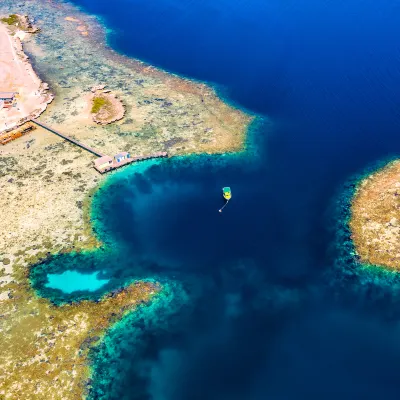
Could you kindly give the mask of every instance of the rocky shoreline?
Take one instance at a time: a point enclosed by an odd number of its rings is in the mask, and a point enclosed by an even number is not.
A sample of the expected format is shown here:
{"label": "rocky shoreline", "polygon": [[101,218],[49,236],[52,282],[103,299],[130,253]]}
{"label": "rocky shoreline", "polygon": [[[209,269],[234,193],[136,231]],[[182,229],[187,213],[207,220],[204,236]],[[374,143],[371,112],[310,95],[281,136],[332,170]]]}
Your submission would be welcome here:
{"label": "rocky shoreline", "polygon": [[[30,78],[31,91],[35,90],[35,94],[34,98],[27,93],[24,92],[24,88],[20,88],[15,84],[8,84],[13,87],[8,87],[9,91],[12,89],[20,94],[18,101],[17,111],[13,110],[7,112],[7,117],[2,125],[0,120],[0,135],[10,131],[19,127],[31,119],[39,117],[53,100],[54,96],[49,90],[49,85],[41,81],[31,64],[29,57],[25,54],[23,46],[23,40],[28,40],[30,35],[39,32],[39,29],[31,24],[28,16],[24,15],[12,14],[19,19],[18,26],[5,23],[6,18],[0,19],[0,32],[7,35],[12,51],[15,55],[15,59],[4,60],[3,63],[10,63],[10,67],[14,69],[16,63],[21,65],[20,69],[24,71],[18,78],[23,82]],[[7,82],[2,82],[1,85],[7,85]],[[11,112],[16,115],[10,116]],[[28,86],[25,82],[24,86]]]}
{"label": "rocky shoreline", "polygon": [[394,270],[400,270],[400,184],[399,180],[400,172],[400,159],[389,163],[384,167],[371,174],[359,183],[352,201],[351,208],[351,218],[349,223],[355,248],[361,263],[369,265],[373,265],[385,267]]}

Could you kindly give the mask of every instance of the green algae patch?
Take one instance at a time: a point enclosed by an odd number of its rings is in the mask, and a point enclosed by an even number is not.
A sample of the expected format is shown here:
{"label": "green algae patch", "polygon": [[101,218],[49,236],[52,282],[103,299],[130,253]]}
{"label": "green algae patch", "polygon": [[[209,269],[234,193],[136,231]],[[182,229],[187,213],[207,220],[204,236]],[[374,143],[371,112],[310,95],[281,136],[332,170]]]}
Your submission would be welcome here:
{"label": "green algae patch", "polygon": [[39,28],[35,26],[33,26],[28,16],[26,15],[11,14],[7,17],[4,17],[0,19],[1,22],[10,26],[14,32],[17,29],[22,30],[28,33],[35,33],[39,32]]}
{"label": "green algae patch", "polygon": [[102,108],[107,106],[111,106],[110,102],[108,102],[105,98],[101,97],[96,97],[93,99],[92,110],[91,108],[91,113],[95,114],[99,112]]}
{"label": "green algae patch", "polygon": [[101,92],[97,91],[94,95],[92,99],[92,106],[91,110],[93,121],[101,125],[106,125],[120,120],[124,117],[125,113],[125,108],[121,100],[109,91],[105,91]]}
{"label": "green algae patch", "polygon": [[8,17],[2,18],[1,21],[9,25],[15,25],[19,22],[19,18],[16,14],[12,14]]}

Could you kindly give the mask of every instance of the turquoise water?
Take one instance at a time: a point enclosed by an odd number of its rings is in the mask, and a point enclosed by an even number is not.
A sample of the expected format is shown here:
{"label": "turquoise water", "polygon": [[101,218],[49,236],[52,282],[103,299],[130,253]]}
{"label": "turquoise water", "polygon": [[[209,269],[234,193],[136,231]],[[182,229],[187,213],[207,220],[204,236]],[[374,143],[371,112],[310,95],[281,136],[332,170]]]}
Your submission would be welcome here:
{"label": "turquoise water", "polygon": [[[400,357],[400,275],[358,265],[348,228],[349,202],[359,179],[368,165],[400,153],[400,51],[398,46],[400,9],[397,1],[378,2],[370,0],[244,1],[117,0],[113,2],[75,0],[89,12],[99,13],[112,32],[109,42],[121,52],[152,62],[172,71],[219,84],[232,102],[261,116],[251,139],[252,150],[242,155],[182,157],[125,169],[111,176],[94,197],[92,217],[96,232],[107,245],[97,252],[58,255],[33,269],[31,279],[39,294],[57,302],[94,298],[135,279],[158,279],[166,288],[155,302],[130,315],[110,331],[101,345],[92,351],[93,378],[90,398],[95,399],[182,400],[341,399],[398,399],[400,395],[398,364]],[[99,270],[109,282],[94,292],[65,293],[46,287],[47,276],[67,270],[93,274]],[[221,187],[231,186],[233,197],[223,213],[217,213],[222,204]]]}
{"label": "turquoise water", "polygon": [[92,292],[98,290],[110,281],[107,279],[99,279],[99,273],[95,272],[91,274],[84,274],[74,271],[68,270],[60,274],[47,274],[48,282],[45,286],[52,289],[57,289],[65,293],[70,294],[77,291],[87,291]]}

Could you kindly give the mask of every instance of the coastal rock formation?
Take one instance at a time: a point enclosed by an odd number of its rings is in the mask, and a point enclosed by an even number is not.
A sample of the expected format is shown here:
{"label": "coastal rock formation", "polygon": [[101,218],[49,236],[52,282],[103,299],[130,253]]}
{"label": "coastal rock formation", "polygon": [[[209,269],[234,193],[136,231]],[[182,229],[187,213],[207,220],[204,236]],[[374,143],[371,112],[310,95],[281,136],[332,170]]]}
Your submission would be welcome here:
{"label": "coastal rock formation", "polygon": [[92,87],[91,92],[93,93],[97,93],[95,92],[100,91],[104,89],[105,89],[106,86],[103,84],[99,85],[97,85]]}
{"label": "coastal rock formation", "polygon": [[0,91],[13,96],[11,105],[6,107],[0,102],[0,133],[16,128],[31,118],[36,118],[46,110],[48,104],[52,101],[54,97],[48,90],[48,85],[42,82],[33,69],[28,56],[24,53],[21,38],[25,39],[27,32],[35,32],[38,30],[32,26],[27,16],[20,16],[13,13],[10,17],[6,17],[1,20],[0,27],[0,52],[2,55],[0,69]]}
{"label": "coastal rock formation", "polygon": [[39,28],[36,26],[34,26],[28,15],[11,14],[7,16],[5,16],[0,18],[0,21],[7,25],[11,28],[14,28],[14,30],[21,30],[27,33],[35,33],[39,32]]}
{"label": "coastal rock formation", "polygon": [[369,176],[360,182],[352,202],[350,227],[356,251],[359,256],[362,263],[382,266],[400,271],[400,160],[389,163],[386,167]]}
{"label": "coastal rock formation", "polygon": [[108,90],[103,90],[105,87],[105,85],[99,85],[92,88],[91,92],[94,93],[90,100],[91,102],[91,110],[93,121],[101,125],[106,125],[116,121],[120,120],[124,117],[125,113],[125,108],[121,100],[119,99],[113,94]]}

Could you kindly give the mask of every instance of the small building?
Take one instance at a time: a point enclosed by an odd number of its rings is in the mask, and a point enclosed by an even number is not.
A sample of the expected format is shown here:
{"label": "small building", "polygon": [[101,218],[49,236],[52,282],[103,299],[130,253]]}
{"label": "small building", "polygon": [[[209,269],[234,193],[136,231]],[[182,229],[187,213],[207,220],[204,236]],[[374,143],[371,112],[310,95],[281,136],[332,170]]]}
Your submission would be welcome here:
{"label": "small building", "polygon": [[95,168],[101,171],[106,171],[107,169],[112,167],[113,159],[109,156],[106,155],[99,158],[94,161]]}
{"label": "small building", "polygon": [[2,108],[11,107],[13,105],[15,97],[15,92],[0,92],[0,103],[2,107]]}
{"label": "small building", "polygon": [[130,154],[127,152],[122,152],[114,156],[115,161],[118,163],[119,163],[125,160],[125,159],[129,159],[130,158]]}

